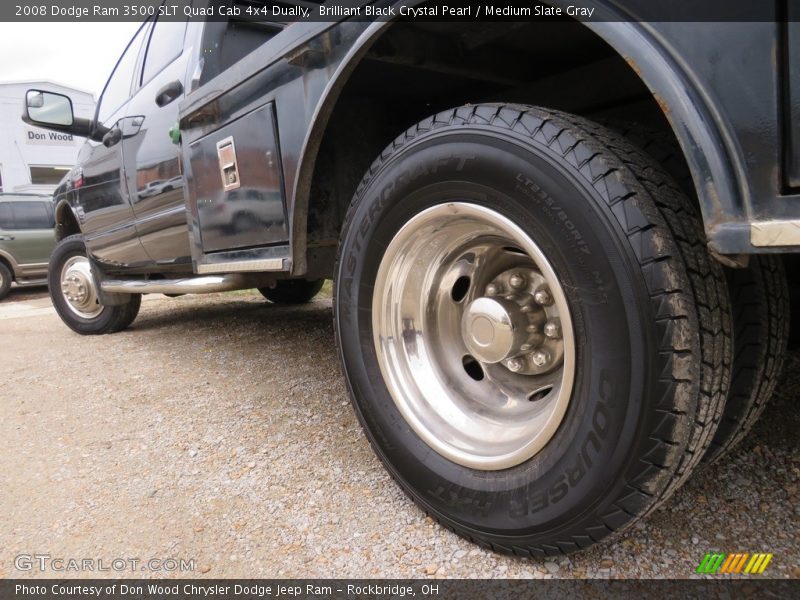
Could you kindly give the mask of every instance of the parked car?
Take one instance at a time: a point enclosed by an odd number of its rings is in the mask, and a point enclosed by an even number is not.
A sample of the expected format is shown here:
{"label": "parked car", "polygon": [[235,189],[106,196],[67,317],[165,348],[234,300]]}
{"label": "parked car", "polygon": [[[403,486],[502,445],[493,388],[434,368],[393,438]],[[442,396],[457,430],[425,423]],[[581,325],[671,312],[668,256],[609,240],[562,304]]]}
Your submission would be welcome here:
{"label": "parked car", "polygon": [[[113,333],[132,325],[143,293],[197,293],[257,287],[271,300],[308,302],[324,278],[333,278],[336,342],[356,413],[376,453],[409,496],[444,526],[484,546],[519,555],[546,556],[582,549],[624,529],[668,498],[703,461],[716,460],[747,432],[772,393],[787,343],[788,283],[781,256],[800,249],[800,29],[778,25],[790,9],[788,1],[739,3],[754,22],[731,22],[732,1],[705,1],[704,22],[646,21],[659,2],[589,2],[600,14],[596,21],[375,20],[336,15],[320,22],[262,23],[246,1],[228,21],[177,23],[150,19],[135,34],[108,81],[93,119],[74,119],[69,98],[42,89],[27,92],[26,121],[87,138],[77,164],[56,190],[57,239],[49,273],[52,300],[64,323],[81,334]],[[186,180],[170,192],[145,184],[178,173]],[[570,3],[550,0],[567,15]]]}
{"label": "parked car", "polygon": [[31,194],[0,193],[0,301],[8,295],[12,282],[22,285],[46,282],[48,261],[51,253],[56,244],[54,212],[53,202],[50,196]]}

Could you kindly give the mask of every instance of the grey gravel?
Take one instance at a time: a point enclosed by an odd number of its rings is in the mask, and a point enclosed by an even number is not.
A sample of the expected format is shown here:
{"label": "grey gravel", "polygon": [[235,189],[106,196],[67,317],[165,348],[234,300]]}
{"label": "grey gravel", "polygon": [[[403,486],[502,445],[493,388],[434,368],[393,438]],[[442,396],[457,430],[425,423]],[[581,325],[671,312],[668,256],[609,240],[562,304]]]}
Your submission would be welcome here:
{"label": "grey gravel", "polygon": [[133,328],[112,336],[80,337],[61,324],[43,293],[18,292],[0,305],[0,403],[0,474],[3,496],[0,518],[0,577],[54,574],[16,571],[12,560],[20,553],[47,553],[57,557],[195,558],[197,576],[209,577],[690,577],[707,550],[774,552],[768,573],[774,577],[800,577],[799,492],[800,470],[798,390],[800,382],[800,357],[794,352],[780,391],[751,435],[727,459],[703,468],[659,510],[615,540],[575,555],[540,562],[496,555],[474,546],[434,523],[410,502],[375,458],[350,408],[334,347],[330,300],[318,300],[305,307],[278,307],[249,292],[169,299],[148,297]]}
{"label": "grey gravel", "polygon": [[560,568],[558,564],[551,562],[548,561],[544,563],[544,565],[545,569],[550,573],[554,574],[559,572]]}

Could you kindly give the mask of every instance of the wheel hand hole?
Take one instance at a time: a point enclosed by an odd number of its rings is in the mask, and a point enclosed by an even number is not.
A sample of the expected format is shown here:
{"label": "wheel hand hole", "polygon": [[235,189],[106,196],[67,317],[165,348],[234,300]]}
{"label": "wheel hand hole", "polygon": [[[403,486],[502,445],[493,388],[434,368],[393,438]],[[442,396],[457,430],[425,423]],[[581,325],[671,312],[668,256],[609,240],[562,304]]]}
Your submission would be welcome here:
{"label": "wheel hand hole", "polygon": [[510,246],[504,246],[503,250],[509,253],[524,255],[526,255],[526,252],[518,248]]}
{"label": "wheel hand hole", "polygon": [[552,387],[547,387],[532,393],[528,396],[528,400],[532,402],[538,401],[542,399],[548,395],[552,389]]}
{"label": "wheel hand hole", "polygon": [[455,302],[459,302],[464,299],[468,292],[471,284],[471,279],[466,276],[460,276],[455,282],[452,288],[451,293],[451,297]]}
{"label": "wheel hand hole", "polygon": [[473,379],[477,381],[480,381],[484,379],[484,372],[482,367],[476,359],[470,355],[465,355],[462,360],[463,367],[468,375]]}

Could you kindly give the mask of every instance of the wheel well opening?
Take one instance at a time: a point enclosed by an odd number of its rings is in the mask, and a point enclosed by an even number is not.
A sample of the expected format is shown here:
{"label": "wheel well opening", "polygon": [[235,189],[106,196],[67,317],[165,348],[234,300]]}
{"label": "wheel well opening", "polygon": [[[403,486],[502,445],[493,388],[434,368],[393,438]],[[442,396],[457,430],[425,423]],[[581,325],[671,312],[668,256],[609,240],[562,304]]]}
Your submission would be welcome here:
{"label": "wheel well opening", "polygon": [[55,227],[56,235],[56,239],[59,241],[71,235],[80,234],[81,232],[80,226],[72,211],[66,204],[61,204],[56,211],[56,223]]}
{"label": "wheel well opening", "polygon": [[[336,101],[318,149],[310,188],[307,227],[309,273],[330,278],[333,268],[330,248],[336,246],[346,210],[364,173],[383,149],[408,127],[437,112],[466,104],[497,102],[529,104],[568,112],[610,124],[620,122],[653,131],[679,150],[671,128],[657,102],[631,66],[599,36],[575,20],[555,23],[395,23],[383,31],[354,69]],[[688,174],[682,152],[672,159]]]}

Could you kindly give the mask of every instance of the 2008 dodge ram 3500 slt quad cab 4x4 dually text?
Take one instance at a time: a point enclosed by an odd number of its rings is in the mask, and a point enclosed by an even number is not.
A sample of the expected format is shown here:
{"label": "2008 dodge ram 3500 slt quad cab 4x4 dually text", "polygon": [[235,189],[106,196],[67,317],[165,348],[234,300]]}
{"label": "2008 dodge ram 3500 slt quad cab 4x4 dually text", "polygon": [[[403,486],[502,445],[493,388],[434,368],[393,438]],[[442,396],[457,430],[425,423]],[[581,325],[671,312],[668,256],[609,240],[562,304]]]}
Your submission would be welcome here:
{"label": "2008 dodge ram 3500 slt quad cab 4x4 dually text", "polygon": [[537,557],[574,551],[622,530],[666,499],[702,462],[718,458],[746,433],[772,392],[788,339],[789,255],[800,248],[800,33],[790,1],[759,3],[770,18],[749,22],[649,22],[629,17],[654,6],[647,0],[596,0],[594,21],[374,21],[344,17],[325,22],[271,23],[245,19],[179,23],[150,18],[136,33],[110,76],[92,120],[74,119],[69,98],[40,89],[27,92],[25,121],[87,138],[77,164],[55,191],[58,240],[48,271],[51,296],[62,321],[81,334],[115,333],[134,322],[143,293],[181,294],[257,288],[272,302],[306,302],[332,277],[336,341],[355,410],[376,453],[411,498],[444,526],[497,551]]}

